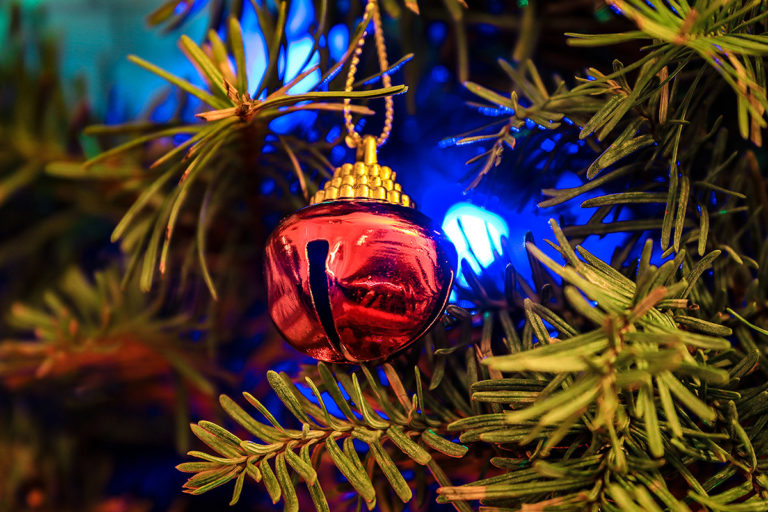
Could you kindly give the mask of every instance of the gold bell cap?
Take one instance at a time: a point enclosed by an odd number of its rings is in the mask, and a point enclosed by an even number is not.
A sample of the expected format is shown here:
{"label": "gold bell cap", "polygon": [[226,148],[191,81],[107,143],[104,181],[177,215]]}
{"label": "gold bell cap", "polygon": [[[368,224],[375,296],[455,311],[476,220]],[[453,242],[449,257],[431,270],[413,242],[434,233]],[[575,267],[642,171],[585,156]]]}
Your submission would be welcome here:
{"label": "gold bell cap", "polygon": [[314,204],[342,199],[365,199],[386,202],[407,207],[415,208],[415,204],[408,195],[402,193],[400,184],[395,181],[396,173],[389,167],[380,165],[377,160],[377,142],[375,137],[365,136],[358,151],[358,158],[354,164],[346,163],[334,170],[333,178],[328,180],[321,189],[316,192],[310,200],[310,204]]}

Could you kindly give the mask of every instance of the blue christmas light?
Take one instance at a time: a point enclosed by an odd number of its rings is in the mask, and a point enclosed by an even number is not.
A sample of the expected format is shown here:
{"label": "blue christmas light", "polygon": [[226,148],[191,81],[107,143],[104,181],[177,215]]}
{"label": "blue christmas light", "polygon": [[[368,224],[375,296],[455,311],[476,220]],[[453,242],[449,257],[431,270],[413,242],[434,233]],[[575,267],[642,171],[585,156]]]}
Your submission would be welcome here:
{"label": "blue christmas light", "polygon": [[441,43],[445,38],[447,36],[448,30],[447,24],[437,21],[431,23],[428,29],[428,35],[430,39],[434,43]]}
{"label": "blue christmas light", "polygon": [[[287,83],[294,79],[301,73],[319,63],[320,57],[318,52],[310,53],[313,49],[314,41],[311,36],[308,35],[292,42],[288,49],[288,53],[287,66],[284,73],[284,82]],[[289,91],[290,94],[301,94],[307,92],[313,88],[319,80],[321,75],[319,70],[315,70],[292,87]],[[306,63],[305,67],[301,66]]]}
{"label": "blue christmas light", "polygon": [[339,61],[343,57],[349,45],[349,32],[346,26],[342,24],[338,24],[330,29],[328,33],[328,46],[332,60]]}
{"label": "blue christmas light", "polygon": [[432,79],[439,83],[446,83],[450,78],[450,72],[445,66],[437,65],[433,69],[431,75]]}
{"label": "blue christmas light", "polygon": [[[497,254],[502,253],[501,244],[501,236],[509,238],[509,228],[505,220],[498,215],[470,203],[463,202],[453,205],[446,214],[442,225],[443,229],[456,248],[460,260],[465,259],[476,273],[481,273],[483,268],[487,267],[494,261],[494,249]],[[465,285],[466,281],[463,276],[459,274],[459,282]]]}
{"label": "blue christmas light", "polygon": [[310,25],[314,19],[315,15],[313,3],[309,0],[293,0],[290,4],[290,8],[286,25],[286,35],[289,41],[303,37],[308,31]]}
{"label": "blue christmas light", "polygon": [[263,78],[266,71],[267,65],[266,58],[256,58],[267,54],[267,48],[265,39],[261,31],[257,29],[252,29],[243,32],[243,40],[246,58],[246,71],[250,93],[255,94]]}
{"label": "blue christmas light", "polygon": [[[289,82],[305,71],[319,62],[320,57],[317,51],[312,53],[314,41],[309,35],[292,42],[287,51],[287,64],[285,64],[285,55],[281,53],[278,68],[283,74],[285,83]],[[285,133],[289,132],[299,125],[310,126],[316,117],[316,112],[305,111],[291,113],[273,120],[270,124],[270,128],[277,133]],[[314,71],[294,85],[289,91],[290,94],[301,94],[312,90],[320,79],[321,75],[319,69]]]}

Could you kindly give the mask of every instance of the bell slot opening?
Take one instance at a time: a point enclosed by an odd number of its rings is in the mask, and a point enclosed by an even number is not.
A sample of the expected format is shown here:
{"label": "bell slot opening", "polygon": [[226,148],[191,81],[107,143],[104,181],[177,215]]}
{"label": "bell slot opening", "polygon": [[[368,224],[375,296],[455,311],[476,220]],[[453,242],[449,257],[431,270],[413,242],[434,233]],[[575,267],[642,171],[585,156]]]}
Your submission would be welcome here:
{"label": "bell slot opening", "polygon": [[309,282],[311,295],[314,306],[322,327],[329,341],[340,354],[344,353],[341,348],[341,342],[335,326],[330,302],[328,278],[326,264],[330,243],[326,240],[315,240],[307,243],[306,249],[309,263]]}

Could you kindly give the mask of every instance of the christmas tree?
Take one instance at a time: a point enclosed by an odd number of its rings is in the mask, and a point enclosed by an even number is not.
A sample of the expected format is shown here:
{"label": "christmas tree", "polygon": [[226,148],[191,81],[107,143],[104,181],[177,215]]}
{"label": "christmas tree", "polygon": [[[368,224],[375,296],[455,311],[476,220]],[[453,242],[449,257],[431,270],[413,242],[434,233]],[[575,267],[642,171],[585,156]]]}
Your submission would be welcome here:
{"label": "christmas tree", "polygon": [[[540,0],[496,1],[158,0],[145,15],[147,35],[179,43],[169,55],[129,55],[134,81],[100,89],[60,71],[60,39],[49,37],[42,8],[16,2],[0,7],[5,48],[0,65],[0,510],[57,511],[279,509],[291,510],[628,511],[768,511],[768,161],[762,146],[767,104],[765,58],[768,53],[768,6],[763,0]],[[124,106],[134,90],[149,91],[137,112]],[[318,224],[333,227],[333,240],[308,240]]]}

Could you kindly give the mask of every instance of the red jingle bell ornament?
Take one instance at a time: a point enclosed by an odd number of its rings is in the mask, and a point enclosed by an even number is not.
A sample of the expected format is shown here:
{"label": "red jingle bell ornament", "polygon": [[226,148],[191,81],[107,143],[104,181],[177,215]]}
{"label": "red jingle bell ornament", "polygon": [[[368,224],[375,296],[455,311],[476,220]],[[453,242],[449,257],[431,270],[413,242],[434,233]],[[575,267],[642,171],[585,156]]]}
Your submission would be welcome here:
{"label": "red jingle bell ornament", "polygon": [[366,136],[363,140],[364,160],[336,168],[332,179],[312,198],[311,205],[301,209],[281,222],[267,241],[265,267],[270,315],[278,329],[291,345],[314,358],[328,362],[361,362],[384,358],[407,346],[426,332],[440,317],[448,299],[456,269],[457,253],[447,236],[424,215],[415,210],[414,204],[395,181],[395,173],[376,162],[376,139]]}

